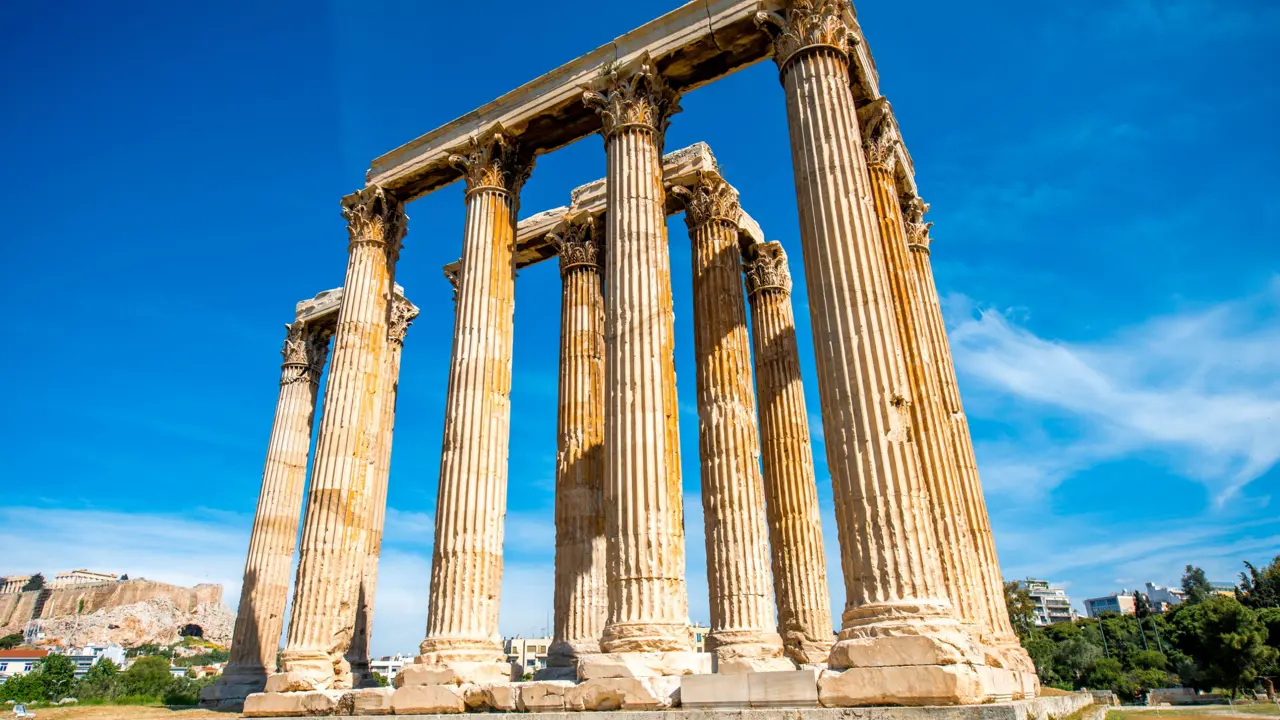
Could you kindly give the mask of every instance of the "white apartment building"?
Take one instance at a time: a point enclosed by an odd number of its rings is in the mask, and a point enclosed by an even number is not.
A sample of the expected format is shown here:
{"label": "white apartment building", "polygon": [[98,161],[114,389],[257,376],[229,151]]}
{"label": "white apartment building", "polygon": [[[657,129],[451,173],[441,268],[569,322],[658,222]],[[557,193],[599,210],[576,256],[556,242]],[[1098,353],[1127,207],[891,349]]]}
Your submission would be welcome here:
{"label": "white apartment building", "polygon": [[1084,603],[1087,616],[1091,618],[1098,618],[1104,612],[1114,612],[1123,615],[1136,613],[1136,599],[1132,591],[1124,590],[1123,591],[1102,597],[1086,599]]}
{"label": "white apartment building", "polygon": [[525,638],[517,636],[516,637],[504,639],[504,651],[509,662],[520,664],[526,674],[531,674],[546,667],[548,650],[552,640],[551,638]]}
{"label": "white apartment building", "polygon": [[1064,589],[1052,587],[1049,582],[1027,577],[1021,584],[1028,592],[1035,605],[1036,624],[1041,627],[1060,622],[1071,622],[1078,618],[1078,614],[1071,608],[1070,597],[1066,594]]}
{"label": "white apartment building", "polygon": [[76,667],[74,677],[79,678],[87,674],[90,668],[102,659],[109,659],[121,669],[126,665],[127,655],[125,648],[111,644],[90,644],[80,648],[70,648],[64,653],[72,660]]}
{"label": "white apartment building", "polygon": [[386,678],[388,682],[393,681],[397,674],[407,665],[413,663],[414,656],[405,656],[401,654],[397,654],[392,656],[384,656],[380,658],[370,660],[370,669],[373,671]]}

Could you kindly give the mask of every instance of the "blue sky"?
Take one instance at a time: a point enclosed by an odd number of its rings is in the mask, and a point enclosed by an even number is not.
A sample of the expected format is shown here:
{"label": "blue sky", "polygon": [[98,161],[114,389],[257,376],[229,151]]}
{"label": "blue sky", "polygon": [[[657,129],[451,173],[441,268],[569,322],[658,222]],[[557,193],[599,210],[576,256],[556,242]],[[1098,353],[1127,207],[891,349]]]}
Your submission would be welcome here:
{"label": "blue sky", "polygon": [[[338,198],[362,184],[368,160],[675,7],[675,2],[430,4],[331,2],[7,4],[0,12],[0,127],[6,322],[0,438],[0,574],[90,567],[182,583],[221,581],[234,605],[276,396],[280,345],[295,302],[341,283],[347,248]],[[1077,600],[1145,582],[1176,583],[1183,564],[1203,565],[1212,579],[1232,580],[1243,559],[1262,561],[1280,551],[1274,499],[1280,480],[1280,268],[1276,58],[1280,6],[1256,0],[1095,0],[1055,3],[864,0],[857,9],[932,210],[935,262],[1004,572],[1063,583]],[[463,225],[462,187],[456,184],[414,203],[398,279],[425,312],[410,330],[405,351],[374,647],[378,653],[413,650],[423,630],[453,305],[440,266],[458,257]],[[550,616],[559,277],[550,263],[522,271],[518,283],[503,633],[537,634]],[[668,150],[706,140],[751,213],[801,264],[783,100],[774,65],[764,62],[688,95],[668,134]],[[707,621],[691,326],[689,246],[683,220],[670,221],[692,616]],[[566,203],[571,188],[604,175],[603,143],[594,136],[541,159],[523,195],[523,215]],[[795,298],[814,435],[821,440],[805,293],[799,281]],[[836,552],[828,477],[819,447],[819,485],[830,557]],[[842,605],[838,564],[832,561],[833,595]]]}

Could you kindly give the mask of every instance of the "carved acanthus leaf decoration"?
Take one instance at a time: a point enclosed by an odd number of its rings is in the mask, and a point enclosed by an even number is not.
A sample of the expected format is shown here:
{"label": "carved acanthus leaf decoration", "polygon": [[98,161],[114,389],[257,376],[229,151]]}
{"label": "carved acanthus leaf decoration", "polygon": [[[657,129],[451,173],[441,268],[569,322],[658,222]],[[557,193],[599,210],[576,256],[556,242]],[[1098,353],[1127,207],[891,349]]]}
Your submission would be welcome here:
{"label": "carved acanthus leaf decoration", "polygon": [[504,190],[516,196],[531,174],[534,166],[534,155],[523,150],[513,134],[507,131],[500,125],[496,125],[481,135],[471,140],[467,147],[458,153],[450,155],[448,162],[463,171],[468,194],[483,188]]}
{"label": "carved acanthus leaf decoration", "polygon": [[649,56],[645,54],[640,58],[637,68],[621,75],[616,68],[610,68],[606,80],[596,89],[584,89],[583,100],[586,105],[596,110],[601,116],[603,132],[606,140],[619,130],[629,127],[644,127],[663,136],[670,123],[670,117],[680,111],[679,94],[669,87]]}
{"label": "carved acanthus leaf decoration", "polygon": [[748,296],[768,290],[774,290],[789,294],[793,288],[786,253],[779,242],[773,241],[751,245],[744,260],[743,269]]}
{"label": "carved acanthus leaf decoration", "polygon": [[307,344],[304,335],[305,323],[301,321],[295,321],[294,323],[285,325],[287,333],[282,350],[283,361],[285,365],[309,365],[307,355]]}
{"label": "carved acanthus leaf decoration", "polygon": [[930,207],[919,196],[904,196],[900,201],[909,248],[918,251],[928,252],[931,244],[930,230],[934,223],[924,221],[924,217]]}
{"label": "carved acanthus leaf decoration", "polygon": [[388,336],[390,341],[403,344],[408,328],[419,313],[419,309],[402,297],[395,297],[393,301],[389,317]]}
{"label": "carved acanthus leaf decoration", "polygon": [[845,13],[853,14],[848,0],[792,0],[788,8],[780,13],[761,11],[756,14],[755,23],[771,34],[774,46],[774,58],[780,70],[784,70],[788,64],[801,50],[814,47],[827,47],[832,48],[847,56],[857,41],[856,34],[846,21]]}
{"label": "carved acanthus leaf decoration", "polygon": [[864,151],[869,165],[879,165],[892,170],[897,160],[896,149],[900,142],[898,136],[891,106],[883,95],[858,109],[858,119],[862,134]]}
{"label": "carved acanthus leaf decoration", "polygon": [[603,231],[597,218],[590,216],[566,222],[564,232],[551,234],[550,238],[557,248],[560,259],[560,268],[563,276],[572,268],[579,267],[601,268],[603,263]]}
{"label": "carved acanthus leaf decoration", "polygon": [[407,227],[407,217],[402,203],[392,193],[375,184],[343,198],[343,216],[347,220],[350,244],[373,243],[387,246],[389,255],[397,258]]}
{"label": "carved acanthus leaf decoration", "polygon": [[678,186],[672,188],[670,192],[684,204],[687,225],[692,229],[714,220],[721,220],[737,225],[741,217],[741,211],[738,191],[715,173],[703,170],[698,172],[697,181],[689,188]]}
{"label": "carved acanthus leaf decoration", "polygon": [[317,383],[328,356],[329,340],[333,330],[330,326],[308,323],[299,320],[286,326],[287,334],[282,350],[283,362],[286,372],[283,382],[287,383],[299,381],[305,378]]}
{"label": "carved acanthus leaf decoration", "polygon": [[453,290],[453,298],[456,303],[461,280],[461,270],[460,265],[447,265],[443,269],[443,274],[449,282]]}

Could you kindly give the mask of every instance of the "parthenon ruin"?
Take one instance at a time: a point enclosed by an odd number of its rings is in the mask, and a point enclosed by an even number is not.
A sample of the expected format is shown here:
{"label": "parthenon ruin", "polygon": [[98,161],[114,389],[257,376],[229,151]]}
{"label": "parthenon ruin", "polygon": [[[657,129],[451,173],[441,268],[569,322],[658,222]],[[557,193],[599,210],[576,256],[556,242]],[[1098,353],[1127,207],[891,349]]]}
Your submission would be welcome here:
{"label": "parthenon ruin", "polygon": [[[909,155],[848,0],[695,0],[373,161],[363,188],[343,199],[351,251],[343,287],[300,305],[286,341],[281,391],[250,549],[231,665],[204,700],[213,706],[242,704],[249,716],[657,709],[742,696],[742,706],[966,705],[1037,696],[1039,682],[1009,623],[994,545],[930,265],[930,231]],[[388,688],[370,687],[367,658],[403,330],[417,311],[393,284],[410,201],[459,179],[466,185],[462,257],[444,269],[455,290],[455,325],[445,415],[430,588],[419,655]],[[515,270],[555,256],[562,276],[554,617],[550,667],[524,683],[502,653],[498,630],[507,488]],[[684,93],[772,56],[786,103],[807,292],[845,595],[838,634],[832,629],[815,475],[793,312],[788,253],[751,219],[705,143],[663,155],[665,134]],[[711,617],[707,654],[693,652],[688,615],[671,275],[666,218],[683,212],[691,244],[700,465]],[[572,191],[569,205],[519,218],[521,190],[539,156],[598,132],[605,139],[604,178]],[[319,376],[331,336],[333,347],[310,481],[305,469]],[[298,523],[302,536],[286,645],[276,656]]]}

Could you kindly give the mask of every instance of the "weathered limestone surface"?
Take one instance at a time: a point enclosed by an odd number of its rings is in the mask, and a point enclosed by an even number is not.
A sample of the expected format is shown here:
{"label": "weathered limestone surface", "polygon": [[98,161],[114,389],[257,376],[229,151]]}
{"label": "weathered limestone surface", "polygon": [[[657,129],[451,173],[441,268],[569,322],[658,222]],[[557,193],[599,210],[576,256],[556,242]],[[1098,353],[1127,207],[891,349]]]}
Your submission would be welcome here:
{"label": "weathered limestone surface", "polygon": [[808,417],[801,378],[791,295],[791,278],[785,252],[779,242],[752,244],[743,269],[750,301],[764,478],[778,624],[787,656],[799,664],[826,664],[833,641],[825,558]]}
{"label": "weathered limestone surface", "polygon": [[347,657],[352,669],[353,680],[358,687],[377,687],[369,666],[369,653],[377,578],[386,508],[400,366],[404,340],[408,327],[420,310],[402,296],[393,297],[389,318],[387,354],[380,392],[383,398],[378,443],[379,451],[370,510],[366,553],[353,638]]}
{"label": "weathered limestone surface", "polygon": [[924,318],[907,246],[907,239],[893,176],[894,148],[898,141],[891,131],[889,104],[882,98],[863,108],[860,117],[873,199],[889,276],[891,296],[908,376],[912,438],[920,462],[921,478],[931,500],[931,518],[939,546],[942,574],[947,594],[961,620],[973,624],[975,632],[988,624],[985,604],[979,601],[974,547],[962,507],[965,501],[961,492],[953,449],[951,429],[943,413],[937,363],[922,333]]}
{"label": "weathered limestone surface", "polygon": [[533,160],[520,149],[514,137],[499,127],[474,141],[453,161],[467,173],[466,224],[463,246],[438,495],[428,623],[418,664],[483,663],[506,666],[498,626],[508,465],[515,265],[515,232],[519,192],[532,170]]}
{"label": "weathered limestone surface", "polygon": [[378,458],[377,444],[381,414],[380,386],[385,363],[388,308],[393,291],[394,271],[406,225],[402,202],[376,186],[344,198],[344,213],[349,223],[350,253],[325,396],[302,537],[298,572],[286,647],[280,658],[281,669],[305,689],[351,688],[350,667],[343,656],[352,639],[368,534],[368,511]]}
{"label": "weathered limestone surface", "polygon": [[555,516],[556,526],[554,636],[548,652],[548,667],[538,675],[572,678],[579,654],[598,653],[607,615],[603,487],[604,473],[604,307],[602,269],[602,229],[597,221],[589,216],[570,223],[558,238],[563,291],[562,302]]}
{"label": "weathered limestone surface", "polygon": [[951,446],[960,480],[960,493],[963,498],[962,515],[956,519],[965,525],[975,548],[978,598],[985,606],[983,617],[985,628],[1007,667],[1017,670],[1038,683],[1034,665],[1014,633],[1005,604],[1003,583],[967,421],[963,408],[939,299],[931,268],[929,227],[923,219],[928,206],[916,196],[904,196],[902,200],[916,292],[923,321],[919,331],[930,352],[937,371],[942,395],[942,415],[950,420]]}
{"label": "weathered limestone surface", "polygon": [[699,436],[711,627],[706,646],[716,656],[718,673],[792,669],[791,663],[782,657],[782,641],[775,629],[773,598],[769,577],[768,542],[763,483],[759,468],[760,444],[756,423],[751,352],[741,274],[742,261],[738,243],[739,193],[716,174],[703,172],[691,188],[677,187],[673,191],[686,205],[686,220],[692,245],[694,329],[700,431]]}
{"label": "weathered limestone surface", "polygon": [[[947,665],[947,678],[921,670],[941,683],[926,693],[931,702],[958,704],[973,701],[966,684],[947,680],[954,674],[980,684],[973,664],[982,662],[981,654],[954,616],[942,582],[937,543],[929,517],[928,502],[910,432],[909,390],[868,178],[850,84],[848,61],[850,29],[844,14],[848,5],[837,0],[795,0],[784,16],[762,13],[758,19],[774,36],[775,52],[786,99],[828,461],[835,495],[847,599],[840,636],[828,661],[834,669],[882,670]],[[840,695],[851,704],[875,701],[855,693]]]}
{"label": "weathered limestone surface", "polygon": [[327,356],[332,324],[297,321],[287,326],[279,395],[248,554],[229,662],[216,684],[201,691],[203,705],[237,707],[249,694],[262,691],[269,672],[275,670],[277,649],[283,623],[292,564],[306,483],[306,473],[319,381]]}
{"label": "weathered limestone surface", "polygon": [[597,91],[587,91],[583,99],[600,111],[607,155],[608,211],[606,215],[606,307],[605,492],[609,614],[601,649],[610,652],[691,650],[684,568],[683,512],[679,464],[678,411],[675,385],[673,313],[660,158],[663,137],[671,114],[678,110],[678,98],[652,66],[644,62],[621,76],[616,69]]}

